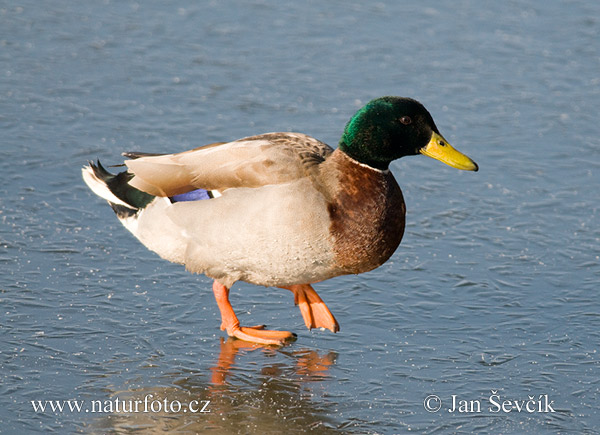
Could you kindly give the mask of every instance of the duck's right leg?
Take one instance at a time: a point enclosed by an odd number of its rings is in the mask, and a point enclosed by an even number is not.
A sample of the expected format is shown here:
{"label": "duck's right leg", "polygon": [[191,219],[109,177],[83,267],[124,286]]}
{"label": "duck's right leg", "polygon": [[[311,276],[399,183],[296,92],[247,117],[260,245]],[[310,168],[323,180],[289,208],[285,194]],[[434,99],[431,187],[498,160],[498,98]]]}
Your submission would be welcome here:
{"label": "duck's right leg", "polygon": [[259,344],[270,345],[282,345],[287,341],[295,339],[296,335],[288,331],[282,331],[268,330],[264,329],[264,325],[249,327],[241,327],[238,319],[229,300],[229,288],[214,279],[213,286],[213,292],[221,314],[222,321],[221,330],[226,330],[228,335],[242,340]]}

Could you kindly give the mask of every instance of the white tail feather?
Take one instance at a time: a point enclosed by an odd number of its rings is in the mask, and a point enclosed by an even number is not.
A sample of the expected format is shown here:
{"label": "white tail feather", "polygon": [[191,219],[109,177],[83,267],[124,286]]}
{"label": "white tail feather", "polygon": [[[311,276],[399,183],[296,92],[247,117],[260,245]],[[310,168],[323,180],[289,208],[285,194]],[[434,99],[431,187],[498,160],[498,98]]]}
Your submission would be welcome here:
{"label": "white tail feather", "polygon": [[113,194],[105,183],[105,182],[98,178],[90,166],[86,166],[82,168],[82,176],[84,181],[91,190],[97,195],[111,203],[116,204],[132,209],[135,208],[128,204]]}

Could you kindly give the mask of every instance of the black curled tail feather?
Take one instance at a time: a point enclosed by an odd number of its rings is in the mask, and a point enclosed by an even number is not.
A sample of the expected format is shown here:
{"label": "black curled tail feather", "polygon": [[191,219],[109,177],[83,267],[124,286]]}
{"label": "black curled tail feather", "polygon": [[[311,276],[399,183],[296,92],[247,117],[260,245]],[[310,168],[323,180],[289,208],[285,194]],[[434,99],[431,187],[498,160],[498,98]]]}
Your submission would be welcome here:
{"label": "black curled tail feather", "polygon": [[83,178],[87,185],[97,194],[107,200],[119,218],[126,218],[134,215],[147,206],[155,197],[130,185],[129,181],[133,178],[133,174],[126,171],[121,172],[115,175],[106,170],[98,160],[96,164],[89,162],[89,166],[83,169]]}

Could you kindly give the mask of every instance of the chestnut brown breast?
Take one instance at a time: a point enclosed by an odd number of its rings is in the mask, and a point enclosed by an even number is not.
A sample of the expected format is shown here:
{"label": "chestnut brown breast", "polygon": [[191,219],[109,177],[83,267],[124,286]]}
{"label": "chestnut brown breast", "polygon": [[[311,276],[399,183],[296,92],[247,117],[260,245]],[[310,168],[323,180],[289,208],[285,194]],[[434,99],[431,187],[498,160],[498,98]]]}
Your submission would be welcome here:
{"label": "chestnut brown breast", "polygon": [[330,231],[334,240],[335,263],[345,272],[357,274],[371,270],[385,263],[398,247],[403,235],[405,224],[405,205],[401,190],[390,171],[379,171],[357,162],[338,150],[330,157],[337,179],[338,190],[329,198],[328,210],[331,221]]}

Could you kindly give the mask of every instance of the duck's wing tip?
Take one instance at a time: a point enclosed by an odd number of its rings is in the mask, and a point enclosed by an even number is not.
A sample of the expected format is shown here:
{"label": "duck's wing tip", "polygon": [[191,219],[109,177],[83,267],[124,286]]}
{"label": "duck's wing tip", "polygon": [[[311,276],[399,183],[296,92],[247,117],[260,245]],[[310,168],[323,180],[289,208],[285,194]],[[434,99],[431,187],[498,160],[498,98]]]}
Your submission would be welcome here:
{"label": "duck's wing tip", "polygon": [[144,157],[153,157],[165,155],[166,154],[160,153],[151,153],[132,151],[128,151],[130,152],[123,152],[120,154],[124,157],[131,159],[136,159]]}

